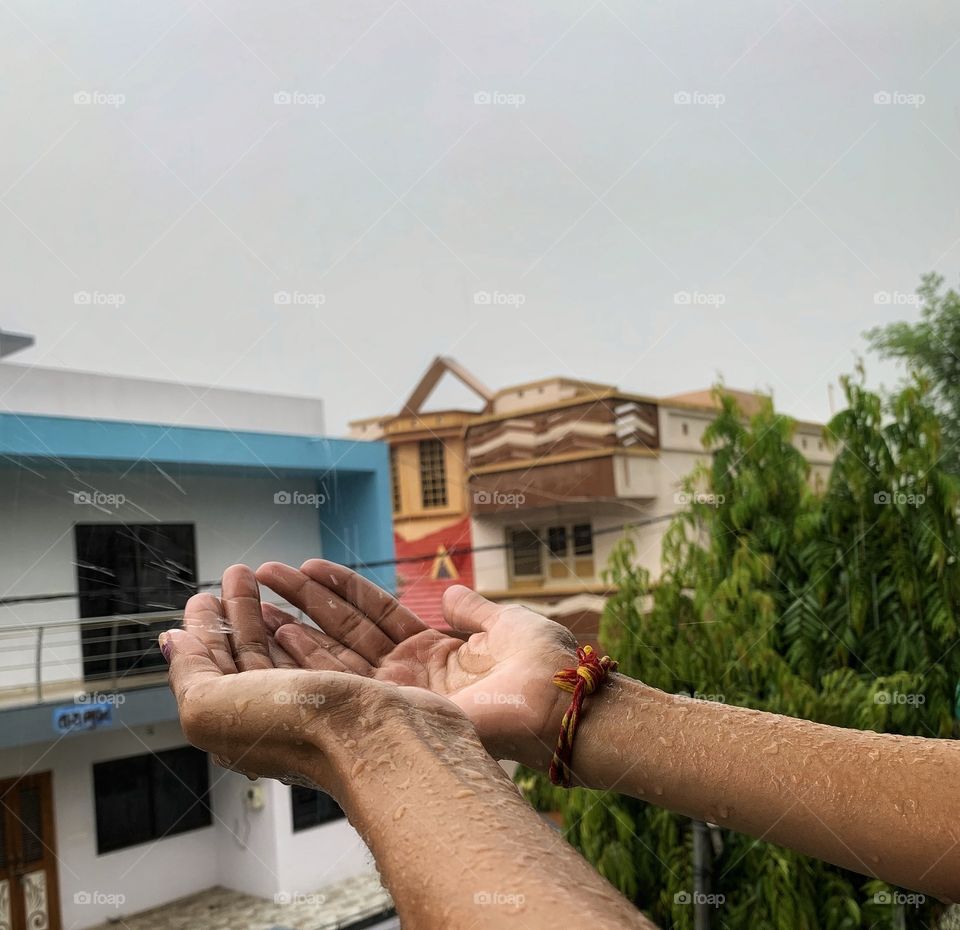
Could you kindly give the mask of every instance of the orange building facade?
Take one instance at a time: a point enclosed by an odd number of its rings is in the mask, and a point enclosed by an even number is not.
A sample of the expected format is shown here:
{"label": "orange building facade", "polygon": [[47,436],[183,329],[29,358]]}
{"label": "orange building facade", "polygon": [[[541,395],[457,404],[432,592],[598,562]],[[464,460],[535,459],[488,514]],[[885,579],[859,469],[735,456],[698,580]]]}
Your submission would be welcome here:
{"label": "orange building facade", "polygon": [[[386,441],[390,450],[399,599],[428,624],[446,630],[441,610],[442,593],[454,583],[464,584],[496,602],[524,605],[565,625],[584,642],[598,642],[601,612],[613,589],[604,572],[615,546],[628,532],[635,544],[635,561],[659,578],[663,534],[673,516],[688,504],[683,479],[709,458],[702,436],[718,412],[718,401],[709,389],[660,398],[627,393],[612,385],[556,376],[491,391],[450,358],[436,358],[398,414],[352,422],[353,438]],[[796,421],[793,442],[811,465],[811,483],[820,487],[827,479],[833,457],[819,423]],[[443,377],[452,375],[476,397],[476,409],[423,410],[426,402]],[[765,397],[754,392],[732,391],[745,417],[757,412]]]}
{"label": "orange building facade", "polygon": [[433,362],[414,389],[399,413],[351,422],[351,438],[386,441],[390,450],[398,599],[431,626],[447,630],[440,606],[443,592],[454,583],[474,587],[470,510],[466,477],[464,436],[467,424],[479,414],[477,410],[449,409],[424,413],[424,405],[443,376],[452,376],[476,396],[480,414],[488,409],[493,394],[452,359],[439,357]]}

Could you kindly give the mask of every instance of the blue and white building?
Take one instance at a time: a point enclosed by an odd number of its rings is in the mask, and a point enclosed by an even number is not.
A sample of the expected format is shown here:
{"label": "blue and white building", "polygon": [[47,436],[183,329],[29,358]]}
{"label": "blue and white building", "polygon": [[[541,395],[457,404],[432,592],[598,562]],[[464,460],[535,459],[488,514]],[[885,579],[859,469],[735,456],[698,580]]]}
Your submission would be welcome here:
{"label": "blue and white building", "polygon": [[[179,622],[184,601],[197,588],[215,591],[222,569],[232,563],[278,559],[295,564],[317,555],[348,563],[388,563],[367,573],[381,585],[393,589],[390,479],[386,445],[323,438],[323,407],[319,400],[32,367],[0,360],[0,927],[74,930],[129,915],[217,885],[269,898],[293,898],[373,868],[366,847],[325,796],[228,773],[185,744],[156,644],[158,632]],[[0,333],[0,356],[29,343]]]}

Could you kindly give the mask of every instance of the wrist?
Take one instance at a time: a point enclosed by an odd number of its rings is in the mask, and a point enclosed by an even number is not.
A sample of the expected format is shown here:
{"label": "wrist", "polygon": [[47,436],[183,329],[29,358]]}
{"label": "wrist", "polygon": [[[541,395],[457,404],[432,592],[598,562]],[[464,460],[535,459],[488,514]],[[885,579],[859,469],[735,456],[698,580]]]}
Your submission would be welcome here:
{"label": "wrist", "polygon": [[[578,785],[585,786],[598,762],[597,755],[609,754],[609,746],[619,743],[618,729],[625,721],[616,719],[626,691],[634,692],[646,686],[615,672],[594,669],[594,676],[600,679],[595,691],[578,700],[579,710],[572,746],[572,760],[566,750],[561,757],[574,767]],[[571,690],[562,689],[553,681],[549,681],[549,692],[543,697],[547,710],[542,714],[543,726],[524,743],[523,752],[509,757],[545,774],[550,768],[562,741],[569,747],[571,734],[569,728],[564,726],[564,719],[573,706],[576,698],[573,684],[580,680],[573,672],[578,668],[578,656],[574,655],[563,666]],[[588,667],[596,654],[592,653],[591,660],[585,660]],[[626,710],[627,719],[632,716],[632,711]],[[630,699],[635,700],[637,695],[631,692]]]}
{"label": "wrist", "polygon": [[581,712],[580,721],[573,747],[572,762],[573,784],[579,787],[605,790],[614,788],[623,776],[623,754],[611,751],[611,747],[635,745],[640,733],[645,705],[656,701],[656,696],[662,693],[622,674],[612,673],[594,694],[587,697]]}
{"label": "wrist", "polygon": [[318,774],[338,801],[348,805],[352,800],[367,806],[374,795],[392,784],[408,781],[411,770],[430,755],[430,764],[436,766],[453,762],[467,753],[486,754],[473,726],[453,704],[425,690],[369,683],[354,700],[332,712],[330,707],[324,709],[322,724],[308,728],[308,738]]}

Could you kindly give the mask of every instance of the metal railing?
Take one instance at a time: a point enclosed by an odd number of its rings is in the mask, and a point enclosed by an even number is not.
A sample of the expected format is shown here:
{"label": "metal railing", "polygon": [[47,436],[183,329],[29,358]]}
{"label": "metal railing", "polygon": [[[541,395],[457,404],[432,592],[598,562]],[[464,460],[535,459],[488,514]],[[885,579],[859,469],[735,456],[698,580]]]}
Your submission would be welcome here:
{"label": "metal railing", "polygon": [[0,706],[41,703],[49,699],[99,691],[117,691],[153,686],[166,680],[166,667],[159,650],[157,639],[161,631],[182,625],[183,611],[177,610],[22,623],[0,626]]}

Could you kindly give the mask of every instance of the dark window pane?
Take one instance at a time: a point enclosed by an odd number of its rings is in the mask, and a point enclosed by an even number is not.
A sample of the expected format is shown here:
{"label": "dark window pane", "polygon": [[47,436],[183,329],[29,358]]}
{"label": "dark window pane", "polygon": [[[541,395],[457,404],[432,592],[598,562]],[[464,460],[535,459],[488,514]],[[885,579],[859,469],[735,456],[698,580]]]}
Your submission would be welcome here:
{"label": "dark window pane", "polygon": [[208,802],[209,772],[206,754],[192,747],[184,747],[179,749],[162,752],[152,758],[152,781],[154,812],[154,832],[157,838],[204,827],[211,824],[211,813]]}
{"label": "dark window pane", "polygon": [[171,750],[94,764],[94,783],[98,850],[100,854],[210,825],[213,817],[208,803],[209,773],[206,754],[189,746]]}
{"label": "dark window pane", "polygon": [[[196,567],[194,528],[191,524],[128,525],[124,524],[78,524],[75,529],[80,617],[91,618],[181,609],[195,589]],[[119,622],[84,626],[82,634],[85,679],[95,680],[165,667],[155,640],[167,623],[137,624]]]}
{"label": "dark window pane", "polygon": [[522,529],[511,532],[510,537],[513,574],[517,576],[533,576],[542,574],[541,552],[541,544],[539,536],[531,530]]}
{"label": "dark window pane", "polygon": [[344,817],[344,813],[335,800],[324,792],[300,786],[291,786],[291,801],[293,825],[293,833]]}
{"label": "dark window pane", "polygon": [[560,558],[564,558],[567,554],[567,528],[564,526],[553,526],[548,528],[547,535],[547,542],[549,550],[552,556]]}
{"label": "dark window pane", "polygon": [[591,524],[578,524],[573,526],[573,548],[575,556],[588,556],[593,554],[593,537]]}
{"label": "dark window pane", "polygon": [[114,850],[152,840],[152,815],[150,799],[149,756],[139,756],[133,758],[114,760],[94,765],[94,779],[98,853],[102,854]]}

